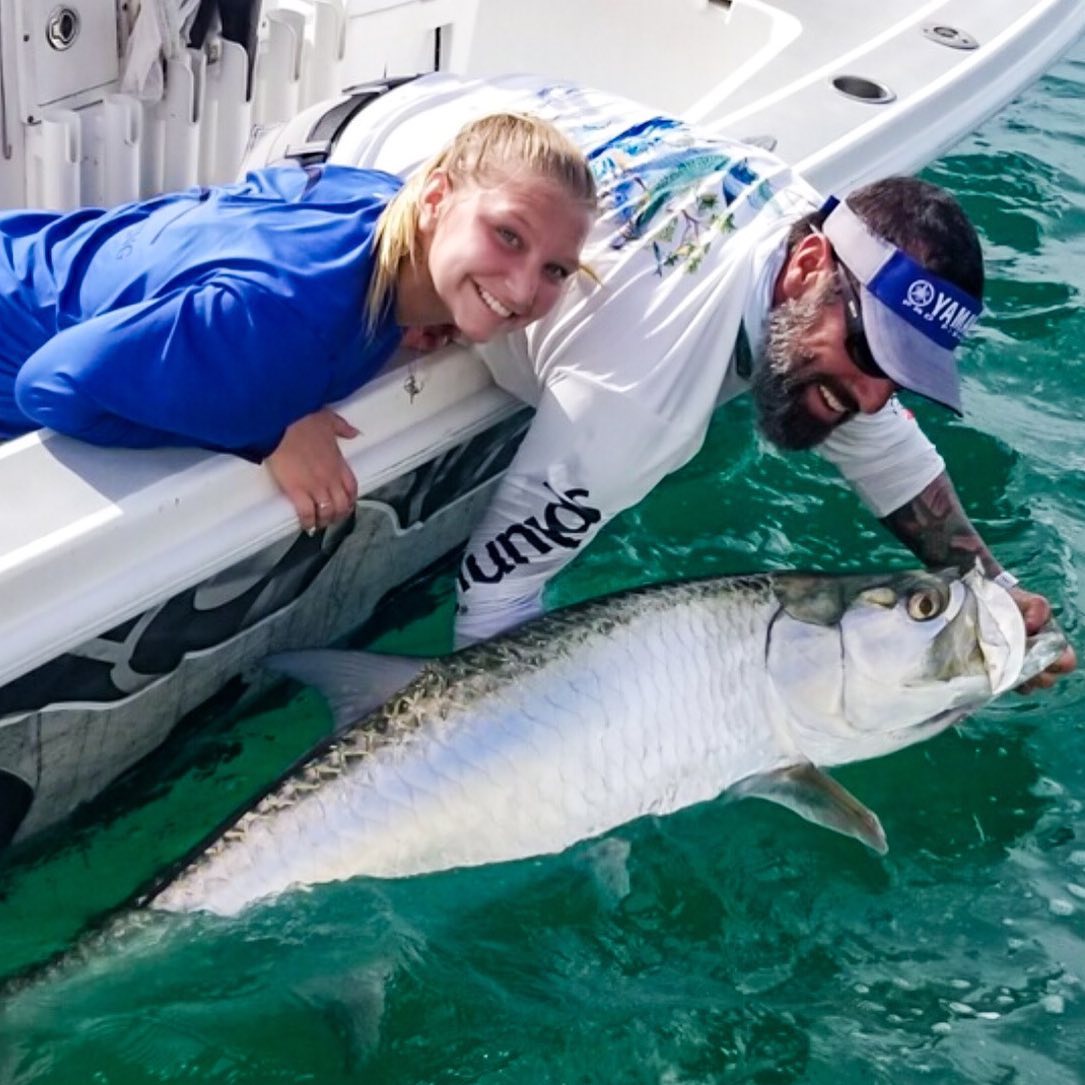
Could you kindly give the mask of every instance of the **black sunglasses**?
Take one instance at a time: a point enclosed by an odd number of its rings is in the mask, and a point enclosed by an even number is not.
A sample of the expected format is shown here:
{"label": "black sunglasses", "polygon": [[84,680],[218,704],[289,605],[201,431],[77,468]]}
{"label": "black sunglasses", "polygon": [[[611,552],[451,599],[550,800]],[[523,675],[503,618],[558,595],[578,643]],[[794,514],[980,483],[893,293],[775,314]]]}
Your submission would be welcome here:
{"label": "black sunglasses", "polygon": [[845,322],[845,349],[850,359],[861,371],[870,376],[882,379],[889,379],[883,369],[878,365],[871,351],[863,328],[862,313],[857,292],[851,281],[850,274],[844,265],[837,260],[836,275],[843,303]]}

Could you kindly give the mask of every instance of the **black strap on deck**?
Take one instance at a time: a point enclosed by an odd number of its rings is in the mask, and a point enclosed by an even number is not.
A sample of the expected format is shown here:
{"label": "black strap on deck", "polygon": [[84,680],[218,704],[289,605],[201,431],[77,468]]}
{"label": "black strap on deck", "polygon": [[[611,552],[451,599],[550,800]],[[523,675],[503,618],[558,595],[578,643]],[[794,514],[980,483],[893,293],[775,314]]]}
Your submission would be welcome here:
{"label": "black strap on deck", "polygon": [[295,159],[302,166],[314,165],[326,162],[340,137],[357,114],[373,101],[389,91],[414,80],[417,75],[383,79],[355,85],[344,91],[345,97],[328,108],[314,123],[303,143],[288,145],[283,157]]}

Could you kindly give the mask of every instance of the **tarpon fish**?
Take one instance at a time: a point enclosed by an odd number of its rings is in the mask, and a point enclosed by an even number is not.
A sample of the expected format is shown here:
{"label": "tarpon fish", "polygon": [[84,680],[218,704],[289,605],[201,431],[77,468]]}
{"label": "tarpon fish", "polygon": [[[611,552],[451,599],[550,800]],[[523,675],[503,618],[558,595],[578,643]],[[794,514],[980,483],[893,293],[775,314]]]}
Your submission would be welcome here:
{"label": "tarpon fish", "polygon": [[885,852],[886,839],[876,816],[820,770],[885,754],[927,738],[1043,670],[1067,643],[1054,625],[1030,639],[1010,593],[977,572],[836,576],[782,574],[711,579],[630,591],[561,611],[436,662],[344,652],[291,653],[274,659],[276,668],[322,688],[341,728],[337,737],[238,819],[212,846],[147,901],[155,909],[231,914],[283,890],[362,875],[389,878],[554,853],[645,815],[663,815],[725,793],[766,798]]}

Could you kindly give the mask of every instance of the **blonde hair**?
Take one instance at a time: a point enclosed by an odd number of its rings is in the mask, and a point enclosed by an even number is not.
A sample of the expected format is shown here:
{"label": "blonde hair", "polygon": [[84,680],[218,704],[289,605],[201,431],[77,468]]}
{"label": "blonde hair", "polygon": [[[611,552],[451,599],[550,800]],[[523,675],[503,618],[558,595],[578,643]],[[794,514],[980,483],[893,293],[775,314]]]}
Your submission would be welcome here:
{"label": "blonde hair", "polygon": [[453,185],[465,181],[483,185],[490,177],[503,178],[511,165],[556,183],[573,199],[594,212],[596,205],[596,187],[588,162],[580,149],[551,123],[532,115],[496,112],[464,125],[449,144],[415,172],[382,212],[377,225],[375,241],[376,252],[375,269],[365,298],[366,327],[374,328],[391,299],[400,267],[405,259],[416,264],[422,254],[418,232],[421,192],[434,171],[445,171]]}

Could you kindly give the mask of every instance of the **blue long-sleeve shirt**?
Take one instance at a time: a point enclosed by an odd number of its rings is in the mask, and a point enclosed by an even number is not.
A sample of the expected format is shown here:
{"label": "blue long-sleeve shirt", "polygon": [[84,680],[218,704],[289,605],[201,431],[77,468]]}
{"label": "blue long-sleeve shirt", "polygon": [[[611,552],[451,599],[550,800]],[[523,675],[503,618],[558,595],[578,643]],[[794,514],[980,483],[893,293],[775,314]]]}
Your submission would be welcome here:
{"label": "blue long-sleeve shirt", "polygon": [[365,299],[374,264],[373,241],[378,217],[402,183],[388,173],[335,166],[305,169],[291,165],[251,172],[241,183],[160,196],[110,209],[83,209],[65,214],[23,211],[0,214],[0,440],[43,426],[98,444],[134,447],[201,445],[259,458],[272,451],[291,422],[357,389],[376,372],[399,343],[401,332],[388,311],[373,330],[366,329]]}

